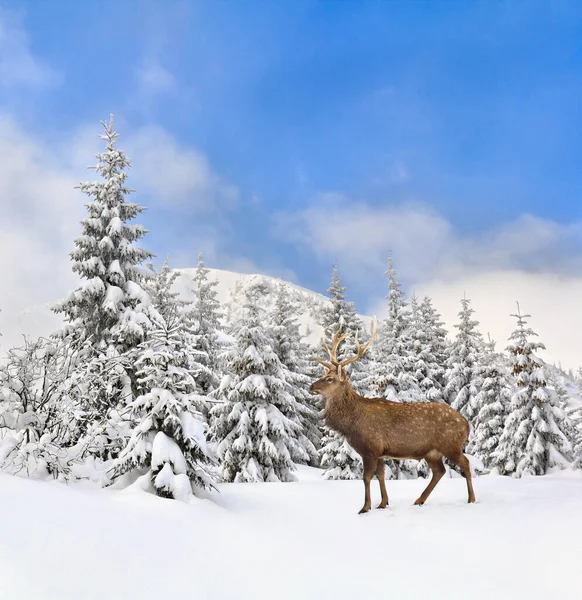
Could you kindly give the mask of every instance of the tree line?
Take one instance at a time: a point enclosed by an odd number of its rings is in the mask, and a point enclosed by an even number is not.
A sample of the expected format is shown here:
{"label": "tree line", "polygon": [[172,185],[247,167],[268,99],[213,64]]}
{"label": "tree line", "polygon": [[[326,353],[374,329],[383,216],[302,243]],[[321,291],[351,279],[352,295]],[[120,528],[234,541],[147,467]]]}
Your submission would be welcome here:
{"label": "tree line", "polygon": [[[130,161],[119,148],[112,118],[103,124],[104,151],[98,154],[97,180],[80,184],[79,188],[87,197],[87,213],[71,254],[71,267],[82,283],[52,309],[63,317],[64,326],[47,339],[25,340],[24,346],[10,349],[0,369],[0,468],[6,472],[38,477],[51,476],[64,481],[87,478],[112,486],[136,485],[161,496],[186,500],[198,489],[215,487],[216,482],[293,481],[297,463],[320,467],[327,479],[349,479],[361,476],[360,458],[340,435],[322,426],[322,400],[310,394],[309,386],[319,373],[313,354],[323,350],[309,346],[299,321],[303,301],[282,282],[272,287],[260,278],[238,291],[236,310],[227,310],[219,303],[216,287],[200,254],[193,281],[192,300],[185,301],[175,291],[177,273],[166,262],[157,270],[151,265],[152,254],[137,245],[147,231],[134,222],[144,208],[133,201],[126,180]],[[462,298],[456,334],[451,342],[430,297],[406,299],[389,256],[387,272],[387,313],[371,351],[348,372],[352,384],[358,393],[403,402],[446,402],[465,416],[472,427],[467,450],[476,460],[477,469],[507,475],[544,474],[553,468],[582,467],[582,408],[572,407],[561,370],[544,364],[535,354],[543,347],[518,308],[515,328],[505,352],[497,352],[493,341],[483,339],[468,298]],[[310,308],[328,338],[341,326],[364,339],[367,332],[334,267],[328,292],[329,302]],[[388,460],[390,478],[424,477],[429,473],[425,463]],[[354,334],[337,350],[340,360],[354,352]]]}

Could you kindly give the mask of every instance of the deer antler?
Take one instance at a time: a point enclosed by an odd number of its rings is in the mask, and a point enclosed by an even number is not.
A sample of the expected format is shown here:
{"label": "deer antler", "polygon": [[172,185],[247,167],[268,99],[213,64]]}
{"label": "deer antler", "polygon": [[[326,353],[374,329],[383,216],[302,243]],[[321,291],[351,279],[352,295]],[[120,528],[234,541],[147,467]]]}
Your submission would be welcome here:
{"label": "deer antler", "polygon": [[346,339],[350,332],[345,332],[342,336],[340,333],[343,327],[343,324],[341,324],[337,330],[333,335],[331,343],[331,350],[326,341],[325,336],[322,337],[322,342],[330,358],[331,363],[327,363],[323,361],[316,357],[317,361],[328,368],[338,367],[340,363],[337,358],[337,351],[340,344]]}
{"label": "deer antler", "polygon": [[355,343],[356,341],[356,354],[349,358],[342,361],[338,366],[342,368],[358,360],[367,350],[371,345],[375,339],[377,330],[377,320],[378,319],[374,318],[371,335],[367,343],[362,347],[359,342],[358,336],[358,332],[356,332]]}

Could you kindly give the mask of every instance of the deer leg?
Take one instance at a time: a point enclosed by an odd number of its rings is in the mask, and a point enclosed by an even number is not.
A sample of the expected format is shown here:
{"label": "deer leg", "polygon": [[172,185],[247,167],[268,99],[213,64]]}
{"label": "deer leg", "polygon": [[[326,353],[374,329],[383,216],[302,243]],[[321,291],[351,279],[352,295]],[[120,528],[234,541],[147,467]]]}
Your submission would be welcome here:
{"label": "deer leg", "polygon": [[425,503],[434,488],[446,472],[441,454],[437,457],[424,457],[432,471],[432,478],[428,485],[422,493],[420,497],[414,502],[414,505],[421,505]]}
{"label": "deer leg", "polygon": [[361,514],[369,511],[371,507],[370,488],[370,483],[376,469],[376,459],[371,456],[363,456],[364,470],[363,477],[365,489],[365,502],[363,508],[358,512]]}
{"label": "deer leg", "polygon": [[465,478],[467,483],[468,497],[468,503],[475,503],[475,497],[473,488],[472,483],[472,479],[469,460],[467,458],[461,451],[458,454],[448,457],[447,458],[460,467]]}
{"label": "deer leg", "polygon": [[462,469],[466,479],[468,492],[468,503],[475,503],[475,497],[473,488],[472,483],[472,478],[469,461],[465,455],[461,453],[461,455],[458,464]]}
{"label": "deer leg", "polygon": [[389,503],[388,497],[385,484],[385,467],[384,458],[377,459],[376,471],[376,475],[379,482],[380,489],[381,493],[381,502],[377,508],[382,509],[386,508]]}

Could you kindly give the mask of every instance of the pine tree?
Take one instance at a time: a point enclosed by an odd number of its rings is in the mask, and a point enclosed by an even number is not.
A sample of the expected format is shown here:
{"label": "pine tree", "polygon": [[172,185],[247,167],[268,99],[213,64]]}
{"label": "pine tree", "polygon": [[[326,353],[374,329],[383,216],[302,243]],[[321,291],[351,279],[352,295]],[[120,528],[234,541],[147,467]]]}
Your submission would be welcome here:
{"label": "pine tree", "polygon": [[143,487],[163,497],[188,501],[195,489],[212,487],[212,477],[209,468],[213,461],[212,454],[206,444],[205,425],[199,408],[207,399],[197,393],[199,389],[190,369],[188,351],[184,344],[184,325],[178,315],[172,315],[167,322],[162,316],[140,348],[141,352],[136,364],[139,385],[145,391],[129,405],[130,421],[135,424],[129,442],[111,468],[113,480],[127,473],[147,471],[142,476]]}
{"label": "pine tree", "polygon": [[360,479],[362,476],[362,462],[361,458],[353,448],[347,442],[344,437],[326,427],[322,440],[321,457],[321,467],[326,469],[324,473],[324,478],[331,480],[347,480]]}
{"label": "pine tree", "polygon": [[546,347],[538,341],[530,341],[531,336],[538,336],[532,329],[526,326],[526,319],[531,315],[521,315],[518,304],[518,313],[513,315],[517,320],[517,327],[510,337],[511,344],[507,348],[512,358],[512,367],[515,384],[508,415],[499,445],[492,458],[499,472],[517,477],[524,475],[541,475],[547,473],[551,467],[565,468],[570,460],[572,451],[571,444],[564,432],[572,426],[563,410],[559,407],[556,392],[547,385],[542,361],[535,355],[536,351]]}
{"label": "pine tree", "polygon": [[[221,462],[221,478],[227,482],[274,481],[292,481],[295,468],[292,457],[300,455],[304,452],[297,440],[303,429],[298,418],[299,406],[291,392],[291,386],[287,381],[288,373],[274,351],[274,341],[265,325],[266,317],[261,306],[261,298],[266,292],[264,281],[258,280],[247,288],[242,318],[233,324],[231,333],[237,342],[222,355],[225,374],[218,389],[213,394],[220,402],[211,409],[212,439],[217,443],[216,450]],[[304,460],[309,459],[305,453]]]}
{"label": "pine tree", "polygon": [[410,314],[400,282],[396,278],[396,272],[394,268],[392,256],[388,257],[388,267],[385,273],[388,279],[387,310],[388,314],[379,327],[377,339],[371,354],[373,360],[366,383],[376,396],[398,401],[410,401],[419,400],[415,379],[412,374],[413,363],[412,350],[413,344],[410,333]]}
{"label": "pine tree", "polygon": [[411,301],[410,335],[412,344],[411,372],[415,380],[414,385],[410,388],[419,390],[419,401],[444,401],[444,378],[445,370],[442,357],[444,353],[444,330],[436,312],[432,306],[429,298],[425,297],[423,301],[419,304],[417,297],[413,295]]}
{"label": "pine tree", "polygon": [[108,123],[102,122],[105,134],[98,136],[106,142],[105,152],[98,154],[98,164],[94,168],[101,177],[102,181],[81,183],[79,189],[91,199],[86,206],[88,214],[82,221],[82,235],[75,240],[75,249],[71,254],[73,269],[83,280],[82,284],[66,299],[52,309],[57,313],[62,313],[68,324],[60,335],[72,336],[81,342],[90,339],[92,345],[102,348],[113,345],[119,355],[143,341],[150,323],[150,299],[142,286],[144,276],[139,266],[152,255],[136,246],[135,242],[144,236],[147,231],[140,225],[127,223],[144,211],[142,206],[128,201],[127,197],[132,191],[125,184],[130,161],[121,150],[116,149],[117,134],[113,128],[113,115]]}
{"label": "pine tree", "polygon": [[[327,292],[330,298],[330,303],[323,309],[321,319],[325,337],[329,339],[341,327],[350,332],[348,338],[338,346],[337,356],[340,361],[354,354],[355,350],[355,334],[363,329],[362,324],[356,313],[353,303],[347,300],[346,291],[338,275],[338,268],[334,264],[331,279]],[[348,445],[342,435],[324,426],[322,437],[320,456],[321,465],[326,468],[325,477],[336,479],[352,479],[356,476],[360,476],[362,471],[362,465],[360,457]],[[346,370],[353,388],[358,392],[365,391],[366,368],[369,363],[368,357],[363,357],[361,361],[352,364]],[[323,360],[330,360],[323,349],[320,355]]]}
{"label": "pine tree", "polygon": [[462,309],[458,314],[460,322],[454,326],[459,330],[450,349],[450,354],[448,363],[447,380],[445,391],[448,400],[452,407],[463,415],[472,426],[477,410],[476,395],[482,384],[479,373],[479,369],[482,358],[483,341],[481,333],[477,329],[479,322],[471,318],[474,311],[470,306],[470,300],[465,297],[461,300]]}
{"label": "pine tree", "polygon": [[476,413],[473,424],[473,429],[466,452],[476,455],[489,468],[492,463],[492,456],[500,441],[511,400],[511,386],[503,356],[495,352],[495,342],[490,339],[485,345],[481,363],[478,367],[478,378],[482,384],[475,397],[475,407]]}
{"label": "pine tree", "polygon": [[[288,372],[287,381],[291,387],[290,392],[296,400],[298,416],[304,432],[299,434],[298,441],[308,457],[309,464],[316,466],[319,461],[318,451],[321,441],[321,434],[318,424],[319,420],[318,411],[314,402],[314,398],[309,389],[314,377],[312,376],[313,370],[307,358],[309,348],[303,343],[297,315],[297,304],[291,300],[288,289],[284,284],[280,283],[277,288],[276,300],[273,309],[270,313],[269,320],[274,344],[273,349],[281,362]],[[300,455],[292,458],[297,462],[306,462]]]}
{"label": "pine tree", "polygon": [[[413,346],[410,324],[410,313],[393,265],[393,258],[389,255],[387,270],[385,274],[388,280],[387,309],[388,314],[379,328],[376,342],[371,349],[371,362],[365,384],[376,397],[383,397],[392,401],[417,401],[422,399],[413,372],[414,365]],[[389,478],[394,479],[416,478],[418,474],[418,466],[416,461],[407,460],[399,461],[390,459],[386,462]]]}
{"label": "pine tree", "polygon": [[209,271],[206,267],[201,253],[199,254],[196,272],[194,279],[195,285],[195,298],[190,315],[193,321],[193,331],[197,340],[197,346],[202,353],[200,361],[206,368],[205,372],[198,375],[197,380],[205,394],[210,393],[220,385],[220,366],[218,358],[221,350],[221,344],[219,338],[221,327],[222,314],[217,292],[217,281],[209,280]]}

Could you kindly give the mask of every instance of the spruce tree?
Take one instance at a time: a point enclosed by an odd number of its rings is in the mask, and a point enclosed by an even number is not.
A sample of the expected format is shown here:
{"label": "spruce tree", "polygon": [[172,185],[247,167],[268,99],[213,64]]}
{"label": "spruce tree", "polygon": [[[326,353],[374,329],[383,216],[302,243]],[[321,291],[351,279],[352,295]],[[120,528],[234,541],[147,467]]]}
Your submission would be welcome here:
{"label": "spruce tree", "polygon": [[217,292],[217,281],[209,279],[209,272],[204,263],[202,254],[199,254],[197,267],[194,279],[195,284],[193,305],[189,314],[192,320],[193,333],[196,337],[196,343],[201,353],[200,362],[205,368],[205,372],[198,375],[197,380],[205,394],[210,393],[220,385],[220,364],[218,359],[221,349],[220,337],[222,314]]}
{"label": "spruce tree", "polygon": [[[392,256],[389,256],[386,274],[388,281],[387,316],[380,325],[376,341],[370,352],[371,360],[365,384],[373,395],[393,401],[417,401],[422,399],[413,372],[414,362],[410,320],[410,312],[393,264]],[[390,459],[385,462],[388,468],[388,477],[392,479],[403,479],[416,478],[418,474],[418,466],[416,461],[407,460],[399,461]]]}
{"label": "spruce tree", "polygon": [[396,401],[410,401],[419,400],[416,382],[412,374],[413,366],[412,348],[413,342],[410,333],[410,314],[404,293],[401,289],[401,283],[397,280],[392,257],[388,256],[388,269],[385,273],[388,280],[387,309],[387,316],[380,325],[376,342],[371,350],[372,364],[366,382],[367,386],[377,396]]}
{"label": "spruce tree", "polygon": [[113,130],[113,115],[108,123],[102,122],[105,132],[99,137],[106,142],[105,151],[97,155],[98,163],[94,168],[101,177],[101,181],[80,183],[79,189],[91,199],[86,205],[88,215],[81,221],[82,233],[75,241],[76,248],[71,254],[72,268],[83,280],[80,286],[66,299],[55,306],[53,310],[64,315],[67,325],[60,335],[71,336],[81,342],[88,340],[101,350],[112,344],[119,355],[143,342],[150,323],[150,298],[142,287],[144,276],[140,266],[152,254],[134,245],[137,241],[145,235],[146,231],[141,225],[129,223],[145,209],[138,204],[129,202],[127,198],[132,191],[125,184],[130,161],[122,151],[116,148],[118,134]]}
{"label": "spruce tree", "polygon": [[445,371],[441,356],[444,345],[440,336],[444,330],[440,327],[441,323],[427,296],[420,304],[414,294],[411,301],[410,335],[412,345],[411,372],[415,382],[410,388],[418,390],[418,401],[444,401],[444,377]]}
{"label": "spruce tree", "polygon": [[[351,333],[348,338],[338,346],[337,356],[340,361],[354,354],[355,350],[355,334],[363,329],[362,324],[356,313],[353,303],[347,300],[346,291],[338,275],[338,268],[334,264],[331,279],[327,292],[330,298],[330,303],[323,308],[321,320],[325,337],[331,339],[340,326]],[[360,457],[347,444],[343,436],[323,426],[320,456],[321,466],[326,468],[325,477],[332,479],[352,479],[361,475],[362,465]],[[363,357],[361,361],[352,364],[346,370],[353,388],[359,393],[365,391],[366,368],[369,362],[367,357]],[[320,349],[320,355],[323,360],[330,360],[324,350]],[[324,408],[322,403],[319,408]]]}
{"label": "spruce tree", "polygon": [[475,414],[472,431],[467,448],[467,452],[476,456],[488,467],[492,466],[492,456],[499,444],[511,400],[511,384],[503,356],[495,351],[495,342],[491,339],[485,344],[481,362],[478,368],[477,379],[481,381],[481,386],[475,397]]}
{"label": "spruce tree", "polygon": [[454,326],[459,330],[451,346],[447,374],[447,384],[445,388],[445,393],[448,401],[453,408],[458,411],[472,424],[477,412],[477,402],[475,397],[482,384],[481,377],[479,373],[480,364],[482,360],[483,342],[481,333],[477,329],[479,322],[472,318],[474,311],[470,306],[470,300],[465,297],[461,300],[461,310],[458,314],[460,322]]}
{"label": "spruce tree", "polygon": [[213,461],[211,452],[206,444],[205,423],[199,409],[207,399],[199,394],[199,388],[191,371],[188,350],[184,343],[184,323],[176,313],[166,318],[160,317],[144,343],[140,346],[140,354],[136,364],[138,383],[143,392],[128,407],[130,420],[134,426],[128,443],[114,463],[111,469],[113,479],[130,472],[144,473],[141,479],[144,488],[160,496],[188,501],[195,489],[212,487],[212,476],[209,469]]}
{"label": "spruce tree", "polygon": [[[290,391],[297,403],[297,412],[303,431],[299,434],[298,441],[308,457],[307,463],[316,466],[319,461],[318,451],[321,441],[318,410],[315,405],[314,398],[309,389],[314,378],[311,366],[311,360],[308,356],[309,349],[302,339],[297,313],[297,304],[290,296],[288,287],[281,283],[277,287],[275,304],[269,315],[269,319],[274,344],[273,348],[282,364],[288,371],[287,380],[290,386]],[[295,462],[306,462],[303,456],[293,457]]]}
{"label": "spruce tree", "polygon": [[243,316],[233,324],[230,333],[237,342],[222,355],[225,374],[219,387],[212,395],[220,402],[211,409],[211,433],[221,465],[221,478],[227,482],[280,481],[292,481],[295,468],[292,457],[304,454],[304,460],[309,459],[298,441],[303,429],[298,419],[299,407],[291,392],[293,387],[287,382],[288,372],[274,351],[275,343],[266,326],[266,315],[261,306],[266,289],[265,283],[258,279],[246,289]]}
{"label": "spruce tree", "polygon": [[554,467],[564,468],[572,457],[572,446],[565,433],[571,426],[565,413],[558,405],[558,399],[554,390],[547,385],[542,361],[534,353],[545,347],[542,343],[529,339],[538,335],[530,328],[525,326],[530,315],[521,315],[518,304],[518,313],[513,315],[517,320],[517,327],[510,337],[511,342],[507,349],[512,359],[512,371],[515,384],[508,415],[498,448],[493,454],[493,462],[500,473],[517,477],[524,475],[542,475]]}

